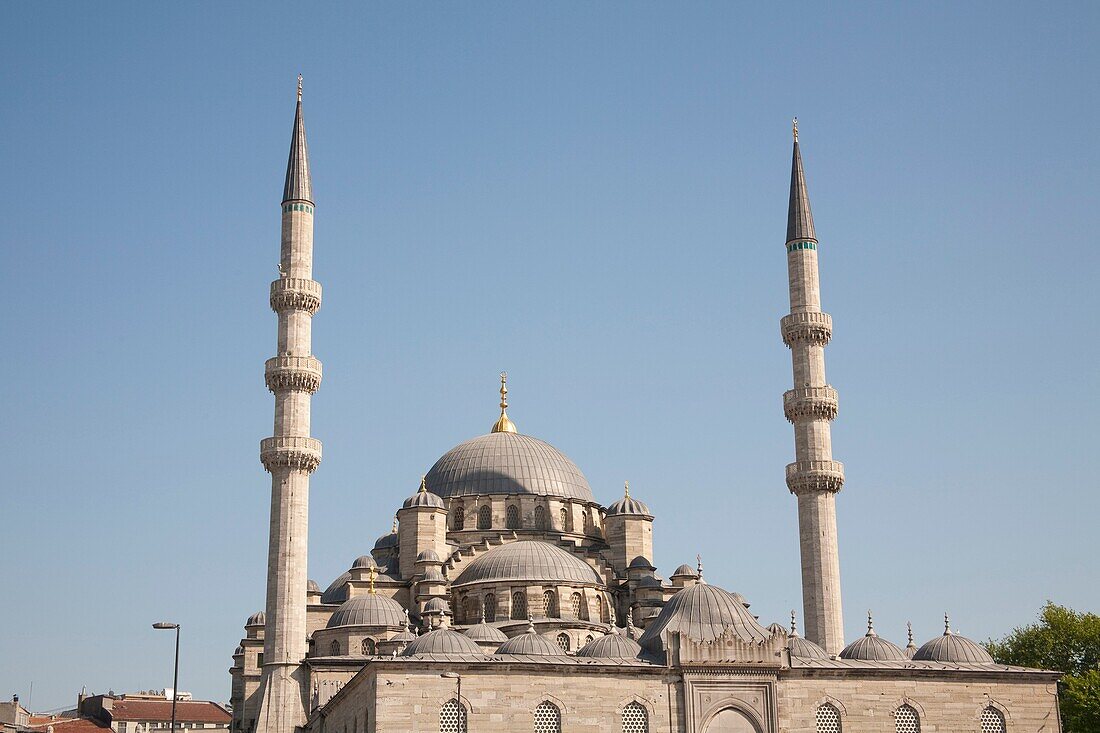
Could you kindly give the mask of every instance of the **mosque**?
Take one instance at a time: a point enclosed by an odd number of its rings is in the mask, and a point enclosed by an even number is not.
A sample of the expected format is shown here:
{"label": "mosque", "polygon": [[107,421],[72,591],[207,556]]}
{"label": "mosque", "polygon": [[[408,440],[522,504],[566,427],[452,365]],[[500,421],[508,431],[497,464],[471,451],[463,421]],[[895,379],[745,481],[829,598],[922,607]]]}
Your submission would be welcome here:
{"label": "mosque", "polygon": [[440,457],[397,511],[393,527],[324,589],[306,576],[308,481],[321,460],[321,443],[310,436],[310,399],[321,383],[322,363],[311,354],[311,322],[321,303],[322,287],[312,276],[314,208],[299,77],[298,97],[283,196],[280,277],[271,284],[270,303],[278,318],[277,356],[265,362],[265,382],[275,398],[274,435],[261,441],[260,458],[273,480],[266,608],[248,617],[231,669],[234,733],[348,733],[463,732],[784,733],[798,731],[869,733],[1060,731],[1055,672],[997,665],[981,646],[950,629],[921,645],[898,646],[877,634],[869,616],[866,635],[844,644],[835,500],[844,482],[843,465],[833,459],[829,425],[837,413],[837,394],[825,378],[824,350],[832,334],[832,318],[821,310],[816,239],[795,124],[786,242],[791,312],[780,321],[781,338],[792,353],[794,387],[783,395],[784,413],[795,429],[795,460],[786,467],[786,483],[798,506],[805,635],[794,624],[761,623],[743,596],[705,582],[701,564],[681,564],[663,577],[652,562],[654,515],[626,486],[620,499],[601,505],[577,464],[545,441],[522,433],[509,416],[506,376],[500,375],[500,414],[488,433],[461,443]]}

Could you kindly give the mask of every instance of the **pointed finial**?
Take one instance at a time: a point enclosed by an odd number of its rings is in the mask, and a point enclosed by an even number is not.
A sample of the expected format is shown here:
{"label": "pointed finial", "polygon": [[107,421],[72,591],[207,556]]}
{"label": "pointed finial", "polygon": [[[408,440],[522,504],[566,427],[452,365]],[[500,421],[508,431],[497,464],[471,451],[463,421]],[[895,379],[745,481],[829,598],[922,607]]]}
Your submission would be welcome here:
{"label": "pointed finial", "polygon": [[629,491],[630,493],[629,481],[625,481],[624,484],[624,498],[629,498],[630,494]]}
{"label": "pointed finial", "polygon": [[797,636],[796,614],[793,608],[790,613],[791,623],[791,631],[790,636]]}
{"label": "pointed finial", "polygon": [[911,622],[907,620],[907,629],[908,647],[915,647],[912,626]]}
{"label": "pointed finial", "polygon": [[368,576],[370,584],[369,589],[369,595],[376,595],[375,583],[378,573],[377,567],[371,567],[368,572]]}
{"label": "pointed finial", "polygon": [[792,129],[794,142],[798,142],[798,117],[794,117],[792,123]]}
{"label": "pointed finial", "polygon": [[874,630],[872,614],[871,610],[868,610],[867,635],[869,636],[873,636],[877,635]]}
{"label": "pointed finial", "polygon": [[532,633],[532,634],[536,633],[531,614],[528,614],[528,622],[527,633]]}
{"label": "pointed finial", "polygon": [[703,574],[703,565],[701,559],[701,555],[697,553],[697,573],[699,580],[702,580]]}
{"label": "pointed finial", "polygon": [[627,627],[628,635],[631,639],[635,638],[636,634],[634,623],[633,606],[628,609],[627,620]]}
{"label": "pointed finial", "polygon": [[947,612],[945,612],[944,617],[945,628],[944,635],[951,635],[952,633],[950,626],[949,616]]}
{"label": "pointed finial", "polygon": [[507,372],[501,372],[500,376],[501,382],[500,393],[501,399],[500,404],[501,414],[498,420],[494,425],[492,429],[492,433],[506,432],[513,433],[517,433],[518,431],[515,425],[509,418],[506,411],[508,406],[507,399],[508,390],[506,385],[507,381]]}
{"label": "pointed finial", "polygon": [[302,99],[303,78],[301,74],[298,74],[297,80],[298,84],[297,89],[297,99],[300,103]]}
{"label": "pointed finial", "polygon": [[426,475],[422,475],[419,488],[418,493],[427,493],[426,482]]}
{"label": "pointed finial", "polygon": [[486,614],[485,607],[483,604],[481,607],[481,623],[484,624],[486,623]]}
{"label": "pointed finial", "polygon": [[398,530],[398,519],[396,514],[393,519],[391,530],[391,534],[397,534]]}

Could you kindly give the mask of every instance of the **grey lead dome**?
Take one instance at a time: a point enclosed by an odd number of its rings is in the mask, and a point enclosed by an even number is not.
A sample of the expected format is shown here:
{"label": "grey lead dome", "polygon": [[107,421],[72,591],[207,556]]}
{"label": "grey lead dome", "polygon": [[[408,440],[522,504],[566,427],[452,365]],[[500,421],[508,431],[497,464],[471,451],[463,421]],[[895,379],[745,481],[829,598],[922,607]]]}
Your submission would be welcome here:
{"label": "grey lead dome", "polygon": [[590,641],[577,651],[576,656],[581,657],[619,659],[633,659],[641,653],[641,647],[637,642],[624,635],[614,632]]}
{"label": "grey lead dome", "polygon": [[603,585],[603,581],[596,571],[581,559],[561,548],[542,541],[518,541],[496,547],[471,561],[452,583],[452,587],[456,588],[473,583],[514,581],[519,582],[545,581],[570,584]]}
{"label": "grey lead dome", "polygon": [[402,606],[389,597],[375,594],[361,595],[344,602],[332,615],[327,622],[326,628],[333,628],[345,626],[378,626],[405,627],[405,612]]}
{"label": "grey lead dome", "polygon": [[966,637],[958,635],[946,630],[944,634],[925,643],[914,653],[913,660],[953,663],[982,663],[991,664],[995,661],[986,650],[977,643]]}
{"label": "grey lead dome", "polygon": [[402,652],[400,656],[411,656],[421,654],[440,655],[444,656],[453,655],[472,655],[483,656],[483,652],[476,643],[464,635],[449,628],[440,628],[419,637],[409,643]]}
{"label": "grey lead dome", "polygon": [[656,653],[663,652],[668,633],[678,632],[696,641],[713,641],[729,629],[745,642],[763,642],[770,638],[770,633],[758,623],[737,596],[716,586],[700,583],[680,590],[666,603],[657,617],[646,628],[639,642],[643,649]]}
{"label": "grey lead dome", "polygon": [[546,442],[519,433],[497,432],[481,436],[460,444],[446,453],[435,463],[426,476],[426,489],[442,498],[496,494],[528,494],[573,499],[589,502],[595,501],[587,480],[579,469],[568,457]]}

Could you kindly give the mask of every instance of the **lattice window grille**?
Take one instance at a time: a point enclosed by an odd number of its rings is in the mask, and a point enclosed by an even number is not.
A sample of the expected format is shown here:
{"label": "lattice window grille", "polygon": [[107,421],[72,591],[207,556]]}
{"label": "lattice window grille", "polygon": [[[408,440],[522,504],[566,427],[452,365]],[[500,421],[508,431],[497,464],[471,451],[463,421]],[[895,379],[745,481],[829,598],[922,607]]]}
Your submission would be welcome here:
{"label": "lattice window grille", "polygon": [[485,597],[484,603],[485,611],[485,620],[488,622],[495,622],[496,618],[496,599],[494,595],[490,594]]}
{"label": "lattice window grille", "polygon": [[622,729],[623,733],[649,733],[648,720],[648,714],[645,708],[637,702],[631,702],[624,709],[622,715]]}
{"label": "lattice window grille", "polygon": [[561,733],[561,715],[559,710],[554,704],[547,702],[543,702],[538,705],[534,712],[534,733]]}
{"label": "lattice window grille", "polygon": [[550,589],[543,592],[543,600],[544,612],[547,617],[554,618],[558,617],[559,615],[556,593]]}
{"label": "lattice window grille", "polygon": [[839,711],[832,705],[827,703],[820,706],[816,712],[816,729],[817,733],[841,733],[841,725]]}
{"label": "lattice window grille", "polygon": [[906,704],[899,707],[895,713],[895,729],[896,733],[920,733],[921,730],[919,716],[914,708]]}
{"label": "lattice window grille", "polygon": [[454,530],[463,530],[464,528],[465,517],[463,508],[460,506],[455,509],[454,516]]}
{"label": "lattice window grille", "polygon": [[534,511],[534,520],[536,529],[543,530],[547,529],[546,522],[546,515],[544,507],[540,506],[537,506]]}
{"label": "lattice window grille", "polygon": [[336,640],[332,640],[330,647],[330,652],[331,656],[340,656],[340,643]]}
{"label": "lattice window grille", "polygon": [[570,599],[573,617],[579,619],[581,616],[581,595],[578,593],[573,593]]}
{"label": "lattice window grille", "polygon": [[521,592],[517,592],[512,595],[512,601],[511,618],[515,620],[522,620],[527,618],[527,606],[525,593]]}
{"label": "lattice window grille", "polygon": [[562,650],[566,652],[570,651],[570,639],[568,635],[564,633],[562,633],[557,636],[557,641],[558,645]]}
{"label": "lattice window grille", "polygon": [[478,529],[490,529],[492,522],[491,509],[489,505],[483,505],[478,511],[478,519],[477,521]]}
{"label": "lattice window grille", "polygon": [[467,733],[467,712],[464,705],[460,705],[456,700],[452,699],[442,706],[440,712],[440,733]]}
{"label": "lattice window grille", "polygon": [[1006,729],[1005,719],[1002,712],[991,706],[984,709],[980,719],[981,729],[982,733],[1005,733]]}
{"label": "lattice window grille", "polygon": [[506,528],[511,529],[516,529],[520,528],[519,509],[514,505],[508,505],[506,512]]}
{"label": "lattice window grille", "polygon": [[369,638],[365,638],[362,642],[362,654],[367,656],[374,655],[376,649],[374,640]]}

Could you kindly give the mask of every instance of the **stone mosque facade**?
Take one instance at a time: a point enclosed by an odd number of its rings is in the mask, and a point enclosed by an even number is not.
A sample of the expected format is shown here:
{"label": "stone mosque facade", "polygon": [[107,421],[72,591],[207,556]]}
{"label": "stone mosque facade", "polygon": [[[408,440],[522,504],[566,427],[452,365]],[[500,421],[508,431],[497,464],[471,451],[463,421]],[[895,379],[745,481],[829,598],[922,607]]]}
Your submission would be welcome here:
{"label": "stone mosque facade", "polygon": [[786,467],[786,484],[798,503],[805,635],[793,623],[763,625],[742,595],[705,582],[701,564],[681,564],[662,578],[653,562],[654,515],[626,486],[620,499],[603,506],[574,462],[543,440],[521,433],[508,414],[507,382],[501,374],[499,417],[488,433],[463,442],[440,457],[397,511],[393,527],[324,589],[306,576],[309,479],[321,459],[321,443],[310,436],[310,399],[321,383],[322,368],[310,345],[312,319],[321,304],[321,286],[312,276],[314,208],[299,81],[298,98],[283,197],[280,277],[271,284],[270,303],[278,318],[277,355],[265,364],[266,383],[275,398],[274,435],[261,441],[261,460],[273,481],[266,608],[248,618],[231,666],[233,729],[236,733],[570,732],[675,733],[779,733],[1060,732],[1055,685],[1059,672],[996,665],[981,646],[949,629],[922,645],[898,646],[877,634],[869,617],[866,635],[844,644],[835,501],[844,481],[843,465],[832,458],[830,423],[837,413],[837,394],[825,378],[824,350],[833,330],[830,316],[821,310],[816,239],[795,127],[786,248],[791,312],[781,320],[781,337],[792,353],[794,385],[783,397],[784,412],[795,431],[795,461]]}

